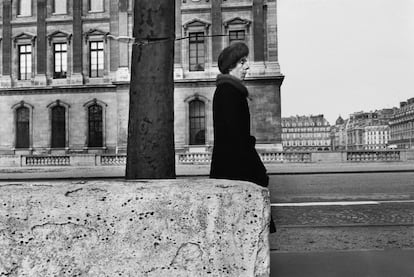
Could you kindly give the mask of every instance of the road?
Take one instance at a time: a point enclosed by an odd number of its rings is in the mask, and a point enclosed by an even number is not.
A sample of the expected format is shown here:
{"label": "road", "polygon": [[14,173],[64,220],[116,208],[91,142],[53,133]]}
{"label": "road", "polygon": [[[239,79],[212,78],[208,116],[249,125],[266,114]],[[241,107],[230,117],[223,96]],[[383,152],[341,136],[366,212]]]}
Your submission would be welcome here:
{"label": "road", "polygon": [[271,277],[299,277],[303,276],[332,277],[364,276],[381,277],[391,276],[404,277],[413,276],[414,244],[414,172],[380,172],[361,173],[306,174],[293,174],[271,175],[269,188],[271,193],[272,211],[279,232],[270,236],[271,256]]}
{"label": "road", "polygon": [[344,200],[348,201],[359,200],[414,200],[414,172],[383,172],[381,173],[345,173],[323,174],[299,174],[271,175],[269,188],[271,196],[271,203],[296,202],[321,201],[339,201]]}
{"label": "road", "polygon": [[366,277],[412,277],[414,274],[414,265],[413,260],[414,254],[414,250],[387,250],[385,251],[350,251],[322,252],[314,253],[311,255],[304,253],[279,253],[275,252],[271,253],[271,277]]}

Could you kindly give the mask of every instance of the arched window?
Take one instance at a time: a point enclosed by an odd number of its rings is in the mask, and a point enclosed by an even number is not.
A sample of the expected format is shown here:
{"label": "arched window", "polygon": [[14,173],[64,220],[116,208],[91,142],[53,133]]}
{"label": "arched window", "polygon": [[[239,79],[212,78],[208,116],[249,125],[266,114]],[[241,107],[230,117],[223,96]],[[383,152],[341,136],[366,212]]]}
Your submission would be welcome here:
{"label": "arched window", "polygon": [[52,136],[51,147],[54,148],[64,148],[66,143],[66,114],[65,107],[58,105],[54,107],[53,107],[51,111],[52,113]]}
{"label": "arched window", "polygon": [[203,101],[198,100],[194,100],[189,103],[189,113],[190,135],[190,145],[204,145],[206,140],[205,138],[206,128],[206,122],[205,105]]}
{"label": "arched window", "polygon": [[102,108],[99,104],[94,104],[88,107],[88,147],[102,147],[103,145],[103,115]]}
{"label": "arched window", "polygon": [[16,148],[29,148],[30,146],[30,113],[29,108],[25,107],[20,107],[16,109]]}

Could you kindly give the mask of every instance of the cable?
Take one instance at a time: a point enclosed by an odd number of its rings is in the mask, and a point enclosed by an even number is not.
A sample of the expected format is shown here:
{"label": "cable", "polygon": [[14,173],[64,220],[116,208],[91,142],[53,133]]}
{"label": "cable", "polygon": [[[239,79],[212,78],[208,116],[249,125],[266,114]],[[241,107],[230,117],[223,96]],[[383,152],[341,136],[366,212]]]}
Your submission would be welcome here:
{"label": "cable", "polygon": [[[127,40],[127,44],[133,41],[133,45],[147,45],[155,43],[163,42],[168,41],[178,41],[182,40],[189,39],[192,38],[189,36],[177,38],[173,37],[171,38],[167,37],[161,38],[136,38],[128,36],[118,36],[118,37],[111,35],[107,35],[107,37],[118,41]],[[220,37],[226,37],[231,35],[229,34],[220,34],[218,35],[203,35],[197,36],[197,38],[201,38]],[[253,35],[250,34],[245,35],[245,37],[249,37]]]}

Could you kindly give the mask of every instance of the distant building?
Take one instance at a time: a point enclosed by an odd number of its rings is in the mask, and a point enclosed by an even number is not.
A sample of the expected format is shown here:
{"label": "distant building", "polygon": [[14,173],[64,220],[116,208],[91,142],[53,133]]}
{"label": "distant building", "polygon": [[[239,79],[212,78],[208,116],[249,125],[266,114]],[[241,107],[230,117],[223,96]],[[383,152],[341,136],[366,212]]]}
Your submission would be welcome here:
{"label": "distant building", "polygon": [[323,115],[318,115],[314,116],[294,116],[282,118],[282,137],[283,149],[287,151],[327,151],[331,150],[330,126],[328,121],[325,119]]}
{"label": "distant building", "polygon": [[346,126],[348,120],[349,119],[345,120],[340,116],[339,116],[335,123],[335,125],[331,127],[331,149],[334,151],[338,151],[345,150],[346,148],[346,141],[347,137]]}
{"label": "distant building", "polygon": [[402,149],[409,149],[413,148],[414,144],[414,98],[411,98],[406,101],[400,103],[400,107],[396,108],[393,116],[389,123],[390,127],[390,138],[389,145]]}
{"label": "distant building", "polygon": [[371,112],[358,112],[351,114],[346,126],[347,136],[345,150],[356,150],[379,149],[384,149],[387,147],[389,138],[389,122],[393,115],[393,109],[384,109]]}

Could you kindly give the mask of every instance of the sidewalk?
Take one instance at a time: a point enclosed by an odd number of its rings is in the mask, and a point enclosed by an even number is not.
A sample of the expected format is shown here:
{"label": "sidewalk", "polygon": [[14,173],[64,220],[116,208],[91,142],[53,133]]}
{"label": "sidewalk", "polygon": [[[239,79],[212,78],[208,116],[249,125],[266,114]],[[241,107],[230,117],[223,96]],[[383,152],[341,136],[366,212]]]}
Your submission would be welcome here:
{"label": "sidewalk", "polygon": [[307,252],[271,252],[271,277],[367,277],[409,277],[414,276],[414,249],[391,249],[389,250],[370,250],[348,251]]}
{"label": "sidewalk", "polygon": [[[125,166],[93,166],[86,167],[64,166],[40,166],[36,167],[0,167],[0,180],[21,179],[42,179],[65,178],[123,178],[125,173]],[[270,175],[285,174],[306,174],[329,173],[358,172],[381,172],[394,171],[392,172],[414,171],[414,162],[390,162],[386,163],[309,163],[302,164],[286,163],[266,163],[265,165]],[[194,176],[199,177],[208,176],[210,168],[209,164],[205,165],[177,165],[176,170],[177,177],[190,176]]]}

